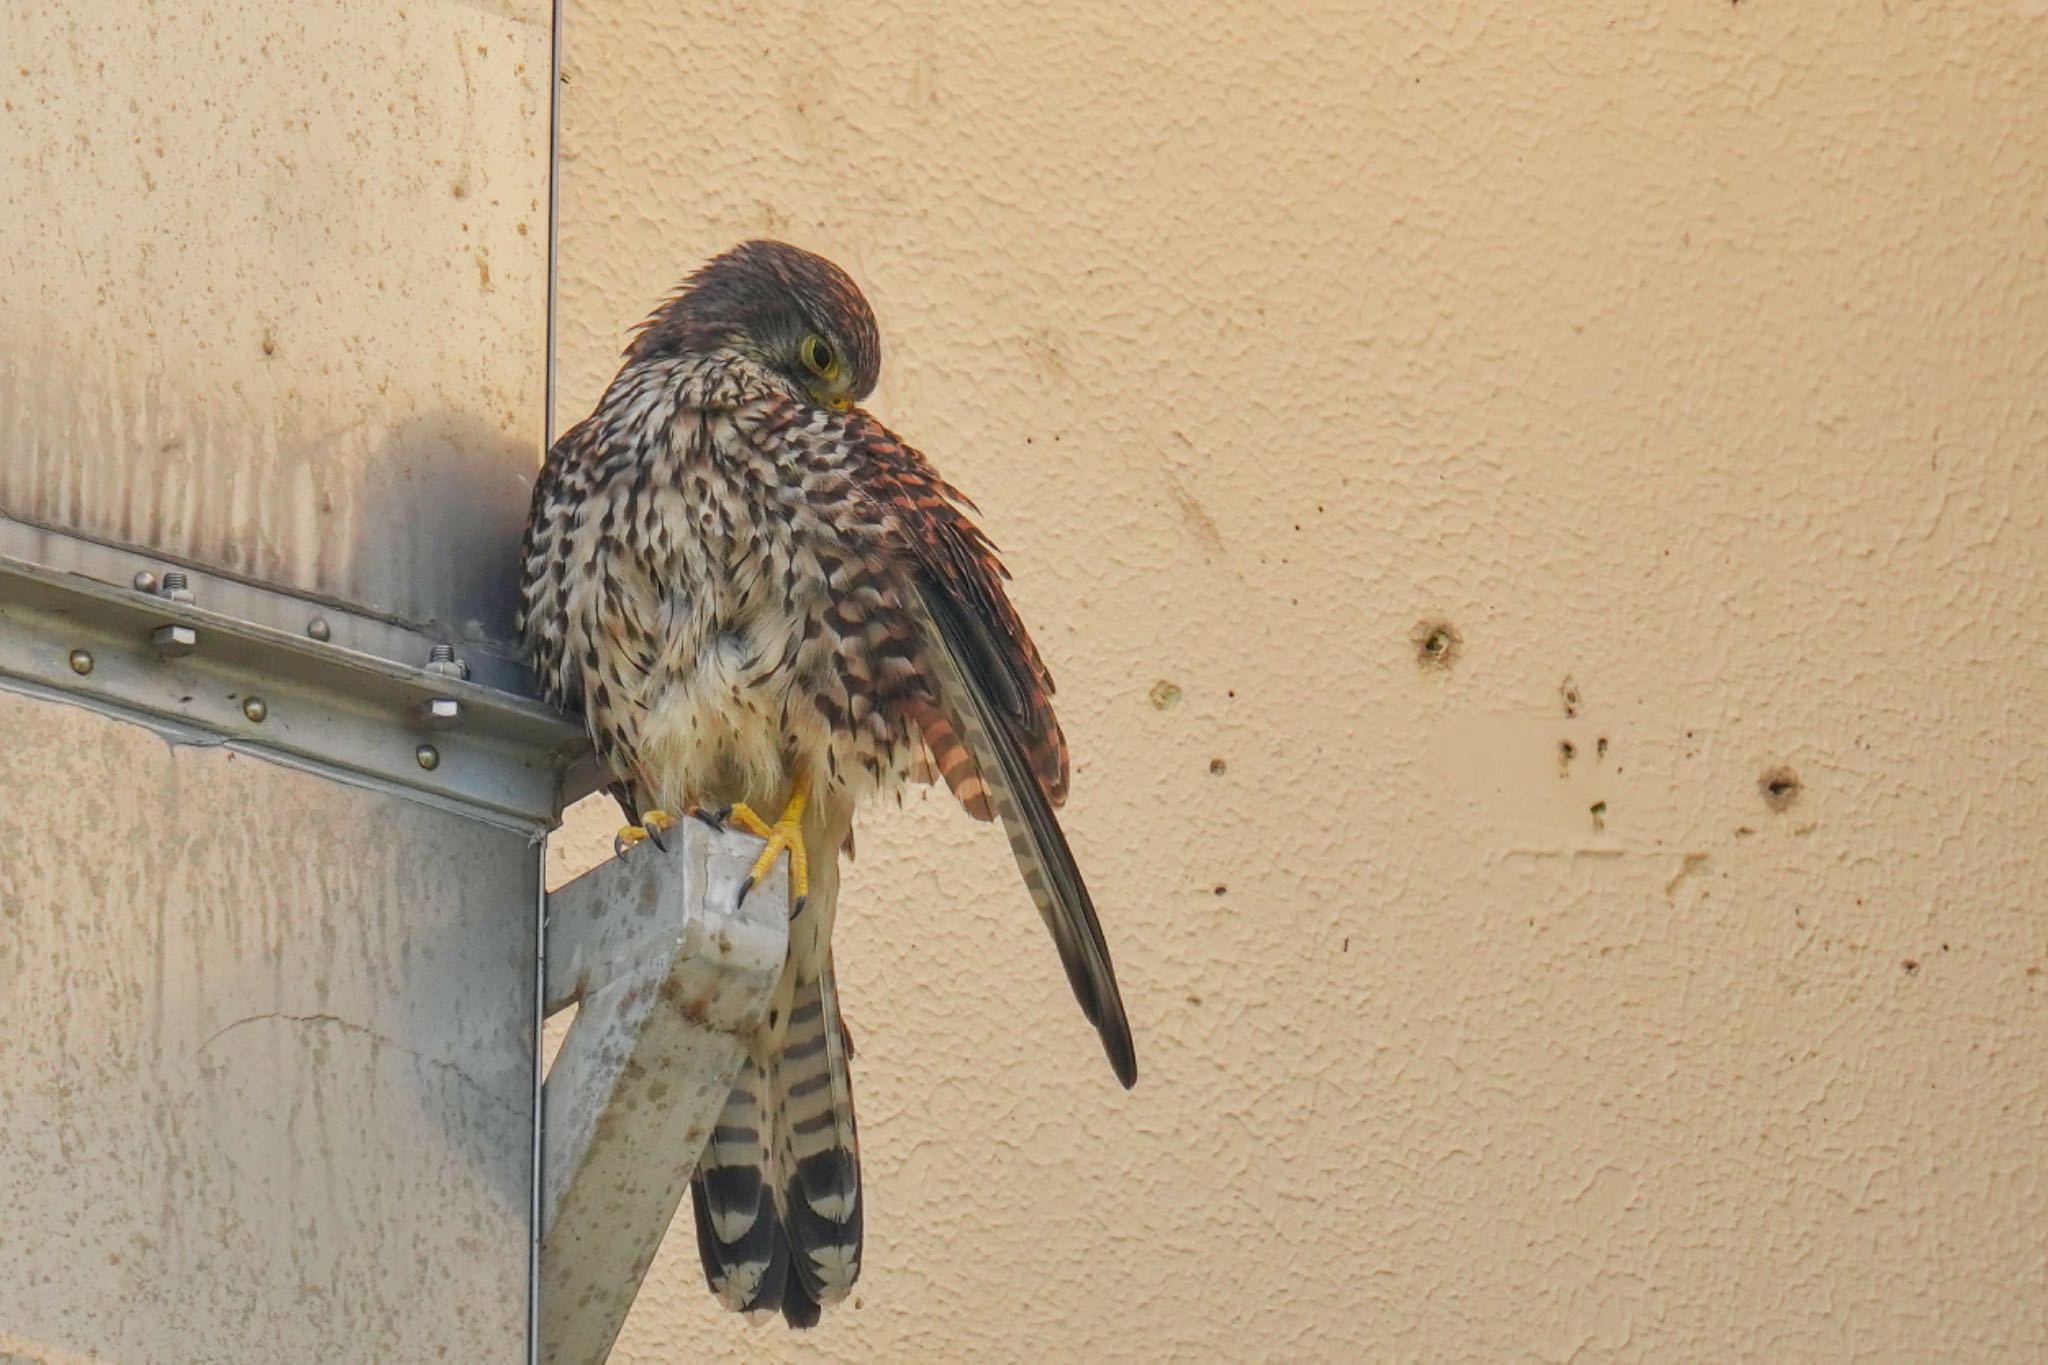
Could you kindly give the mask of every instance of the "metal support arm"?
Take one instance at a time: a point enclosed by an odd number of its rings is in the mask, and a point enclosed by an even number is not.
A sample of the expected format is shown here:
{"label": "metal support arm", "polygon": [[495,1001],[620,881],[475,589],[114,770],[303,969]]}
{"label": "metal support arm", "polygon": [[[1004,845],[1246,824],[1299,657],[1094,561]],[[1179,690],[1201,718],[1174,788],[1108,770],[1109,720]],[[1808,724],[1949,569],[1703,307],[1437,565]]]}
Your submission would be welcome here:
{"label": "metal support arm", "polygon": [[543,1087],[544,1170],[540,1298],[540,1359],[550,1365],[582,1365],[604,1361],[675,1211],[742,1059],[741,1038],[761,1022],[784,962],[787,938],[787,883],[783,863],[738,907],[736,893],[761,844],[753,837],[687,819],[668,833],[666,853],[648,842],[578,878],[549,898],[544,986],[547,1012],[581,1006]]}

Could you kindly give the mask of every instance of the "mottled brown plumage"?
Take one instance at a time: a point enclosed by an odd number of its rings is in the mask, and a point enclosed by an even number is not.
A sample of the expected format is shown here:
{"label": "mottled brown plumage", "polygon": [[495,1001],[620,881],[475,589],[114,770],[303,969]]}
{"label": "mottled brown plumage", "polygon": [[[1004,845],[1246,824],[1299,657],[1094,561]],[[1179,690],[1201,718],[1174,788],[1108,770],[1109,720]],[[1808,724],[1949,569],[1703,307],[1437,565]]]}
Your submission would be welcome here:
{"label": "mottled brown plumage", "polygon": [[773,1007],[692,1182],[700,1249],[713,1290],[733,1308],[781,1308],[792,1323],[808,1324],[858,1276],[861,1222],[857,1137],[830,951],[841,851],[859,806],[907,780],[941,778],[977,818],[1002,820],[1030,894],[1052,932],[1074,991],[1126,1086],[1136,1079],[1131,1037],[1096,913],[1053,813],[1068,789],[1068,752],[1051,704],[1053,681],[1001,586],[1007,575],[960,493],[855,402],[872,390],[880,364],[875,322],[856,285],[829,261],[777,242],[750,242],[709,263],[641,327],[597,409],[555,443],[535,489],[525,549],[522,624],[549,699],[580,712],[630,814],[656,807],[779,809],[801,774],[813,788],[801,822],[811,881],[791,920],[789,959]]}

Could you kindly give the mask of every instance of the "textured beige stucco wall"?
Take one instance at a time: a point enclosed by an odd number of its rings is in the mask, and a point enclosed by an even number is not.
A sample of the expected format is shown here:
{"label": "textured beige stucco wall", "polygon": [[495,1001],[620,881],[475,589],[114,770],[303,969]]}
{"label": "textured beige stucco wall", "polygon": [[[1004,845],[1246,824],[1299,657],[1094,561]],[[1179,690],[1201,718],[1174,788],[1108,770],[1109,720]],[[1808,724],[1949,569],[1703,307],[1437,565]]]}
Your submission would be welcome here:
{"label": "textured beige stucco wall", "polygon": [[[869,1179],[869,1261],[857,1302],[802,1340],[719,1313],[701,1285],[686,1217],[655,1266],[616,1359],[1050,1360],[2038,1360],[2048,1356],[2048,1010],[2041,840],[2048,825],[2048,4],[1520,4],[1016,5],[977,0],[679,6],[668,0],[577,0],[568,9],[561,280],[564,415],[594,400],[627,327],[694,262],[740,237],[771,232],[834,255],[867,285],[890,351],[875,407],[979,499],[1055,672],[1078,767],[1067,823],[1104,911],[1140,1044],[1139,1088],[1117,1089],[993,832],[926,796],[865,826],[838,933]],[[601,856],[612,813],[581,810],[558,845],[558,873]],[[1448,667],[1421,667],[1412,631],[1441,619],[1459,638]],[[1758,778],[1780,764],[1797,779],[1771,810]]]}

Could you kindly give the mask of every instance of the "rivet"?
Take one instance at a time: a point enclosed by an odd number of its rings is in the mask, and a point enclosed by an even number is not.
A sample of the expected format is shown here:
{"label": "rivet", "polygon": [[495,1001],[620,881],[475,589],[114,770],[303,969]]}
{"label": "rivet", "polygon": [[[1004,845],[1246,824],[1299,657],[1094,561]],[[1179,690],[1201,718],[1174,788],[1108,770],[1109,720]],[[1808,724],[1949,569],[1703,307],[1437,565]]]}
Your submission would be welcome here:
{"label": "rivet", "polygon": [[416,750],[416,761],[423,770],[432,771],[438,767],[440,760],[440,756],[436,747],[430,744],[420,744]]}
{"label": "rivet", "polygon": [[267,705],[261,698],[252,696],[244,699],[241,710],[248,720],[255,723],[262,723],[267,718]]}
{"label": "rivet", "polygon": [[331,640],[331,629],[328,622],[323,618],[317,617],[308,622],[306,629],[307,636],[316,641],[325,642]]}
{"label": "rivet", "polygon": [[90,652],[83,649],[73,649],[69,655],[69,664],[73,671],[81,676],[88,675],[92,672],[94,665],[94,659]]}
{"label": "rivet", "polygon": [[143,570],[136,573],[132,580],[135,590],[146,593],[154,594],[157,589],[157,577],[152,571]]}

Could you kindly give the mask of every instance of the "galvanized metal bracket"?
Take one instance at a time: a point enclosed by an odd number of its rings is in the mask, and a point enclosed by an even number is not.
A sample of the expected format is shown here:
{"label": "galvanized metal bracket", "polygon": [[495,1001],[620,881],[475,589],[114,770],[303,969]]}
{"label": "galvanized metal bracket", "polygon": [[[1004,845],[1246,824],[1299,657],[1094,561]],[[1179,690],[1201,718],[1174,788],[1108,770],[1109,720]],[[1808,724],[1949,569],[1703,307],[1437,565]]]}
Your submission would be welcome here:
{"label": "galvanized metal bracket", "polygon": [[171,569],[134,552],[0,517],[0,685],[11,679],[97,707],[218,735],[233,745],[448,799],[535,831],[554,825],[562,805],[595,785],[586,737],[573,721],[518,690],[532,685],[516,662],[482,648],[436,641],[410,628],[195,569]]}
{"label": "galvanized metal bracket", "polygon": [[644,843],[566,885],[548,899],[544,989],[547,1013],[580,1005],[544,1086],[539,1359],[547,1365],[594,1365],[605,1360],[675,1212],[743,1057],[742,1039],[763,1022],[788,946],[787,877],[783,862],[739,905],[737,892],[762,843],[751,836],[686,819],[668,833],[666,850]]}

